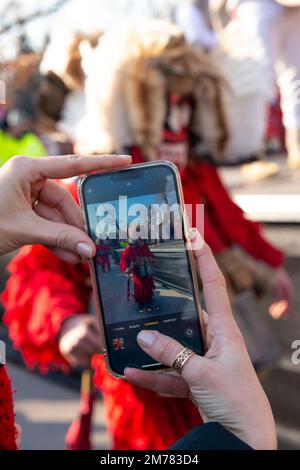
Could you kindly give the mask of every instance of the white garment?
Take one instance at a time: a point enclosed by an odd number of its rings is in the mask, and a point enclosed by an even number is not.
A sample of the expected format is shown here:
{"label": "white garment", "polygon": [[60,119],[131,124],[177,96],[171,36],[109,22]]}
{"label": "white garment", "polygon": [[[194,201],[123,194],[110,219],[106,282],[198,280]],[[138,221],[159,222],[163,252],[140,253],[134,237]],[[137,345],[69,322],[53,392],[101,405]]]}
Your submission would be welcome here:
{"label": "white garment", "polygon": [[300,8],[287,8],[278,4],[273,0],[237,0],[238,6],[236,13],[236,17],[244,29],[255,38],[259,38],[269,60],[269,66],[275,71],[277,83],[280,89],[284,124],[287,129],[300,129],[300,56],[299,52],[300,32]]}
{"label": "white garment", "polygon": [[175,22],[183,31],[188,42],[192,44],[196,44],[203,47],[207,49],[212,49],[216,44],[217,40],[216,35],[210,28],[202,11],[200,6],[191,1],[186,1],[180,3],[175,10],[174,16]]}

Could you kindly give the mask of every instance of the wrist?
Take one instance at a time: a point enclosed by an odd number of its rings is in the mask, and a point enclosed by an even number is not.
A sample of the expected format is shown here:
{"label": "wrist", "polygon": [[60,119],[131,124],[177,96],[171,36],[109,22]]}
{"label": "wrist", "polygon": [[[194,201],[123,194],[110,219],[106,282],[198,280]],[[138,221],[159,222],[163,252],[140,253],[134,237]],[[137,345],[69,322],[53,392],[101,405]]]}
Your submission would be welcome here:
{"label": "wrist", "polygon": [[252,425],[246,426],[244,431],[239,437],[246,443],[255,450],[277,450],[277,438],[276,427],[274,422],[273,417],[267,422],[263,419],[262,422],[257,422]]}

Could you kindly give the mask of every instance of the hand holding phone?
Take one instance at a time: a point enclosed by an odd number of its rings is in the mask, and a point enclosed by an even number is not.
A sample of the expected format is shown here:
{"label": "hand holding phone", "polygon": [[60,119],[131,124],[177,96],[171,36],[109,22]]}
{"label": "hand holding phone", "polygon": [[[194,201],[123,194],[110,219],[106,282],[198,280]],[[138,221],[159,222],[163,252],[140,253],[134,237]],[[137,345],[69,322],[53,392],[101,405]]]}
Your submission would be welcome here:
{"label": "hand holding phone", "polygon": [[146,329],[154,329],[173,337],[198,354],[203,355],[205,349],[202,334],[202,318],[199,289],[194,259],[186,244],[186,220],[180,178],[177,168],[169,162],[154,162],[140,165],[134,165],[125,169],[87,176],[80,182],[79,193],[89,235],[95,242],[98,251],[91,263],[93,283],[99,317],[105,343],[107,367],[114,376],[123,377],[125,368],[132,367],[148,370],[160,370],[166,367],[159,361],[155,361],[141,349],[137,341],[137,336],[140,331]]}
{"label": "hand holding phone", "polygon": [[[201,250],[195,251],[204,291],[208,313],[204,315],[206,325],[204,331],[206,338],[208,349],[204,357],[195,354],[191,356],[181,369],[181,376],[168,375],[133,369],[126,369],[125,373],[127,380],[136,385],[162,394],[176,397],[191,398],[199,410],[204,421],[217,422],[255,449],[276,449],[277,444],[275,423],[270,405],[253,368],[242,336],[233,317],[227,292],[225,280],[208,246],[204,244]],[[169,336],[163,335],[156,331],[145,330],[139,334],[138,339],[141,348],[157,361],[161,362],[167,366],[172,366],[174,360],[183,348],[182,344]]]}

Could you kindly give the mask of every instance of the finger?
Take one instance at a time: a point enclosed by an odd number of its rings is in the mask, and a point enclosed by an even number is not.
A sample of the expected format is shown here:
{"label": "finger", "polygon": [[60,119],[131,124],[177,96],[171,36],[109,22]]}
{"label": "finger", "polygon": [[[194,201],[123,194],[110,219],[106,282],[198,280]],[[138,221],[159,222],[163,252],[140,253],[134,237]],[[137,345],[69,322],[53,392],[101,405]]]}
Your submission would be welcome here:
{"label": "finger", "polygon": [[[203,241],[201,248],[194,250],[194,254],[197,260],[199,270],[202,283],[206,306],[209,318],[213,317],[215,321],[223,330],[227,327],[232,327],[233,319],[230,302],[227,291],[225,279],[208,245]],[[202,237],[196,229],[192,229],[191,238],[192,247],[195,246],[199,247],[199,237]],[[195,235],[197,240],[195,241]]]}
{"label": "finger", "polygon": [[[72,225],[77,225],[80,229],[81,225],[81,220],[80,211],[78,206],[69,192],[57,184],[52,181],[47,181],[43,191],[40,191],[38,203],[35,208],[35,212],[41,217],[48,220],[59,223],[64,223],[66,222]],[[55,248],[48,246],[48,248],[64,261],[72,264],[76,264],[80,262],[82,256],[60,248]]]}
{"label": "finger", "polygon": [[67,178],[105,169],[117,168],[127,166],[131,163],[131,156],[125,155],[95,155],[91,156],[71,155],[66,155],[64,156],[55,156],[51,157],[35,158],[34,161],[35,174],[37,179],[42,178],[58,179]]}
{"label": "finger", "polygon": [[85,355],[82,353],[78,353],[76,352],[75,354],[71,354],[67,356],[66,357],[67,361],[74,367],[87,367],[90,365],[91,359],[91,355]]}
{"label": "finger", "polygon": [[103,348],[101,336],[93,330],[91,329],[89,329],[87,333],[86,338],[87,342],[88,342],[92,352],[100,352]]}
{"label": "finger", "polygon": [[208,315],[206,311],[202,309],[203,321],[205,326],[207,327],[208,323]]}
{"label": "finger", "polygon": [[[175,360],[179,353],[184,349],[183,345],[178,342],[174,339],[170,337],[164,335],[154,330],[143,330],[137,335],[137,340],[140,347],[149,355],[158,362],[170,367],[172,367]],[[182,372],[187,366],[187,364],[191,364],[196,358],[202,361],[202,357],[194,355],[189,358],[187,362],[183,367]]]}
{"label": "finger", "polygon": [[27,234],[26,239],[28,239],[28,244],[42,244],[74,253],[83,258],[88,259],[94,256],[96,251],[95,245],[85,232],[76,227],[61,223],[58,223],[40,218],[36,213],[32,213],[29,220],[27,220],[27,226],[26,230]]}
{"label": "finger", "polygon": [[[53,209],[40,202],[35,208],[35,212],[41,217],[45,219],[50,220],[57,223],[63,223],[65,222],[61,214],[55,209]],[[73,264],[78,264],[81,260],[81,256],[78,255],[69,251],[58,248],[54,248],[50,246],[47,246],[48,249],[52,251],[60,258],[64,261]]]}
{"label": "finger", "polygon": [[34,210],[40,217],[54,222],[61,223],[65,223],[65,221],[61,214],[55,209],[46,205],[40,201],[39,201]]}
{"label": "finger", "polygon": [[211,345],[212,339],[211,333],[210,335],[208,325],[209,321],[209,318],[207,312],[202,309],[203,323],[203,334],[206,339],[206,344],[208,349]]}
{"label": "finger", "polygon": [[133,384],[143,388],[145,388],[154,392],[172,396],[180,398],[187,398],[189,395],[189,388],[185,381],[181,377],[177,377],[172,375],[165,375],[148,371],[144,371],[130,368],[125,368],[125,376],[127,380]]}
{"label": "finger", "polygon": [[57,248],[49,247],[51,246],[46,246],[47,248],[48,249],[53,252],[57,256],[64,261],[71,264],[77,264],[81,262],[82,261],[82,257],[76,254],[69,251]]}
{"label": "finger", "polygon": [[269,310],[270,316],[274,319],[279,319],[283,316],[288,313],[288,302],[285,300],[281,300],[283,301],[275,302],[270,306]]}
{"label": "finger", "polygon": [[99,322],[97,318],[95,317],[94,317],[90,320],[92,320],[90,324],[90,326],[91,330],[95,332],[96,334],[101,336],[101,330]]}
{"label": "finger", "polygon": [[[82,224],[83,226],[80,210],[78,205],[69,191],[54,181],[48,180],[43,187],[39,193],[39,197],[38,198],[39,202],[55,210],[60,213],[64,221],[68,224],[76,226],[82,229]],[[37,209],[39,205],[38,203]]]}
{"label": "finger", "polygon": [[73,355],[79,358],[84,357],[89,357],[100,350],[98,346],[99,342],[99,340],[97,345],[95,345],[88,334],[84,337],[84,339],[79,340],[78,344],[75,346],[73,351],[72,352]]}

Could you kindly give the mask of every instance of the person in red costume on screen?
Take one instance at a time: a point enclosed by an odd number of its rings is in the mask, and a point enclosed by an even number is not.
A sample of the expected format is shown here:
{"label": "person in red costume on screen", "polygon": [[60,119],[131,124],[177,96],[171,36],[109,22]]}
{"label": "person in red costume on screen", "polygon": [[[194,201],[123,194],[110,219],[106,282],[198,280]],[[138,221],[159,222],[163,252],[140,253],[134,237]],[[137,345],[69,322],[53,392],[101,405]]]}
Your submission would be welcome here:
{"label": "person in red costume on screen", "polygon": [[106,272],[106,269],[111,272],[111,268],[109,255],[111,250],[107,241],[102,241],[98,239],[97,241],[96,239],[96,247],[97,253],[96,251],[97,262],[101,267],[102,273]]}
{"label": "person in red costume on screen", "polygon": [[[1,226],[0,233],[0,255],[10,252],[25,244],[38,243],[44,243],[63,259],[75,262],[92,257],[95,253],[95,245],[83,231],[79,208],[66,190],[53,181],[54,178],[70,177],[75,175],[107,168],[120,167],[130,163],[130,157],[102,156],[82,158],[76,155],[63,157],[39,158],[32,159],[23,157],[15,157],[3,166],[0,173],[0,194],[1,198],[0,213]],[[13,398],[11,384],[5,364],[5,344],[0,341],[0,450],[16,450],[18,446],[18,429],[14,420]]]}
{"label": "person in red costume on screen", "polygon": [[134,286],[134,291],[133,296],[135,301],[139,306],[139,311],[142,313],[146,304],[152,304],[155,286],[152,274],[152,268],[154,261],[154,256],[147,244],[139,237],[135,242],[127,246],[123,252],[120,261],[120,267],[121,271],[127,273],[129,276],[131,272],[132,274]]}

